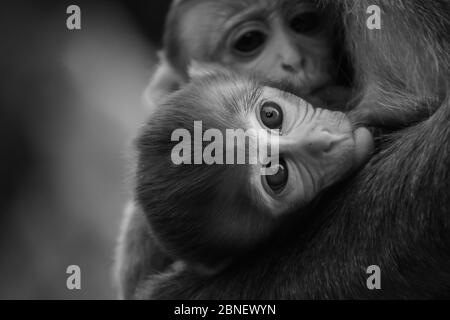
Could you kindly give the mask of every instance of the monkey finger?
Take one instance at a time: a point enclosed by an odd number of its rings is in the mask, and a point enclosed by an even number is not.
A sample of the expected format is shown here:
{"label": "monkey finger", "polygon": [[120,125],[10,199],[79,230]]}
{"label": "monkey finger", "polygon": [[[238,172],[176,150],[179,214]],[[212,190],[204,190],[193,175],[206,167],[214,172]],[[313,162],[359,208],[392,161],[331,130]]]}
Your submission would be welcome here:
{"label": "monkey finger", "polygon": [[354,133],[355,149],[355,166],[359,166],[366,162],[370,157],[373,152],[374,148],[373,136],[367,128],[361,127],[356,129]]}

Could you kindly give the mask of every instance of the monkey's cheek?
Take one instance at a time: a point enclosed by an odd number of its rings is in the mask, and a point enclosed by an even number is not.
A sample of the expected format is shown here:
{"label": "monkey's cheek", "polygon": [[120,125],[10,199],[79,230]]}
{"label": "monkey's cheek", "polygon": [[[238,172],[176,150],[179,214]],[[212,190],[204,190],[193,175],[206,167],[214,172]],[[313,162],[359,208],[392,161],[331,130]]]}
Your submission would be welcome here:
{"label": "monkey's cheek", "polygon": [[366,128],[360,127],[362,128],[358,128],[354,131],[355,151],[355,166],[359,166],[368,161],[373,152],[374,148],[374,144],[373,137],[370,131]]}

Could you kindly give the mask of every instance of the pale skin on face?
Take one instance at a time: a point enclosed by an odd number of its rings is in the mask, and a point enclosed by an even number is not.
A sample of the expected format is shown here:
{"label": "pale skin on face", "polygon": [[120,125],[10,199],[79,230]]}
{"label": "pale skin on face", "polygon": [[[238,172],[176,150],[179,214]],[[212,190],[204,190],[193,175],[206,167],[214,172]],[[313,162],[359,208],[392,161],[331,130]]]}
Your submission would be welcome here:
{"label": "pale skin on face", "polygon": [[261,1],[241,1],[201,2],[187,10],[181,21],[182,38],[185,39],[186,54],[193,60],[218,63],[230,67],[236,71],[249,71],[253,73],[275,81],[279,80],[288,81],[294,84],[300,89],[298,93],[308,94],[317,89],[329,84],[332,80],[332,40],[330,27],[320,19],[320,15],[314,5],[308,1],[283,1],[263,0]]}
{"label": "pale skin on face", "polygon": [[[261,129],[277,129],[270,126],[275,126],[280,130],[279,143],[279,151],[280,165],[286,168],[273,176],[265,176],[260,174],[259,168],[255,167],[251,171],[251,184],[257,195],[275,216],[279,215],[305,205],[311,201],[325,188],[337,182],[367,161],[373,150],[373,139],[371,133],[365,128],[353,128],[350,121],[344,113],[315,108],[315,109],[303,99],[271,87],[263,87],[260,96],[249,114],[249,123],[251,127]],[[279,122],[274,121],[274,113],[270,120],[265,116],[267,112],[274,112],[273,106],[277,106]]]}

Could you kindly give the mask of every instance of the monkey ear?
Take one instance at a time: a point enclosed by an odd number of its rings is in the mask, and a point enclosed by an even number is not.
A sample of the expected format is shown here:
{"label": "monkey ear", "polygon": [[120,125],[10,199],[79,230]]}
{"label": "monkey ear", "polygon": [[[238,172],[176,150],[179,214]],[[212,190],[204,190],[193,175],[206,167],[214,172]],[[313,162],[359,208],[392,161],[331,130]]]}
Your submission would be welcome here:
{"label": "monkey ear", "polygon": [[200,78],[212,75],[218,73],[226,73],[229,71],[228,70],[221,66],[217,64],[201,62],[194,60],[189,64],[188,71],[188,75],[191,80]]}
{"label": "monkey ear", "polygon": [[151,78],[150,82],[144,92],[143,97],[144,102],[150,111],[153,111],[158,104],[171,93],[177,90],[185,81],[181,75],[172,67],[165,57],[164,52],[159,52],[158,54],[160,61],[155,70]]}

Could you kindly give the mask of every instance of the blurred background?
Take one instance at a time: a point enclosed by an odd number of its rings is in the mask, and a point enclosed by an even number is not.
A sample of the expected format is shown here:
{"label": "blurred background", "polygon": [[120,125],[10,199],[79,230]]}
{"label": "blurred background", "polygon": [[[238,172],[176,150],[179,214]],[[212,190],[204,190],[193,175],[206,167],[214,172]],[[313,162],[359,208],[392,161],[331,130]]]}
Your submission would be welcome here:
{"label": "blurred background", "polygon": [[[156,51],[160,45],[164,19],[170,0],[112,1],[8,1],[3,1],[0,13],[0,129],[1,134],[0,185],[0,299],[102,299],[117,298],[112,278],[112,264],[122,211],[129,197],[132,172],[132,153],[131,142],[136,131],[145,120],[147,112],[141,100],[142,93],[156,64]],[[81,30],[68,30],[66,26],[66,8],[74,3],[81,8]],[[68,290],[66,286],[66,267],[77,264],[81,269],[81,290]]]}

